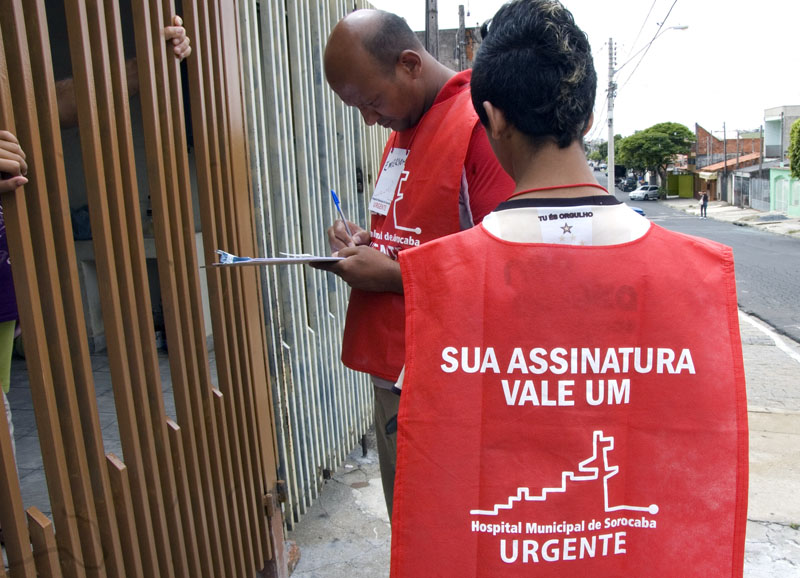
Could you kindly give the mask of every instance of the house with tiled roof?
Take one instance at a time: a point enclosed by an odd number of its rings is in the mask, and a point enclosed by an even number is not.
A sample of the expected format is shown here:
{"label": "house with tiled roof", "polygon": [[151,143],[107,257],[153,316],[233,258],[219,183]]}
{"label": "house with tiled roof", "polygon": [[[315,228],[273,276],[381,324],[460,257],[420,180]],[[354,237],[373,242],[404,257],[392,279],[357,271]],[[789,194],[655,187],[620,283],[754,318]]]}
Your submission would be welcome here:
{"label": "house with tiled roof", "polygon": [[710,199],[724,201],[738,206],[749,207],[759,210],[783,212],[791,216],[800,216],[800,180],[791,178],[787,152],[789,147],[791,126],[800,116],[800,105],[764,109],[764,126],[757,131],[711,131],[696,123],[695,130],[696,141],[689,158],[688,169],[694,176],[694,191],[708,191]]}

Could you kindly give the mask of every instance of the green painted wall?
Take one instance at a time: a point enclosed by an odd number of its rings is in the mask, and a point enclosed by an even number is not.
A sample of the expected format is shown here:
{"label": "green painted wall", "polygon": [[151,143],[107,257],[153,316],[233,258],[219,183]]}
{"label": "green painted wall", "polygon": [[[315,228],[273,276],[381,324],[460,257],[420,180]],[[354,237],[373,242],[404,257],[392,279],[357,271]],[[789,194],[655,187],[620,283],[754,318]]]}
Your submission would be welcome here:
{"label": "green painted wall", "polygon": [[790,217],[800,217],[800,179],[795,179],[791,177],[789,168],[776,168],[770,170],[770,209],[774,211],[786,212]]}
{"label": "green painted wall", "polygon": [[694,175],[689,174],[681,175],[676,175],[672,174],[668,176],[667,189],[669,196],[675,196],[676,195],[682,198],[694,198]]}

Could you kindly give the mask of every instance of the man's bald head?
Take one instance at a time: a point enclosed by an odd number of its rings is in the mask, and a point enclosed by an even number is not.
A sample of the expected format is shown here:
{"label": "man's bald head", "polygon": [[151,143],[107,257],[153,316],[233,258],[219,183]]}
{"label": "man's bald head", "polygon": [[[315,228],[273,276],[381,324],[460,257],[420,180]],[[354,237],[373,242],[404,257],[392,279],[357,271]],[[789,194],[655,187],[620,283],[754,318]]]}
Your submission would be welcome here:
{"label": "man's bald head", "polygon": [[348,15],[335,26],[328,40],[324,56],[324,70],[328,84],[347,106],[357,107],[368,125],[376,124],[398,131],[406,130],[416,124],[433,101],[443,82],[436,73],[441,67],[427,53],[403,19],[391,13],[375,10],[359,10]]}
{"label": "man's bald head", "polygon": [[386,11],[365,9],[352,12],[344,18],[334,27],[327,44],[325,54],[326,75],[330,66],[336,65],[342,60],[351,62],[353,52],[362,48],[386,74],[392,74],[400,56],[406,50],[423,51],[424,47],[403,18]]}
{"label": "man's bald head", "polygon": [[357,107],[368,125],[377,124],[396,131],[403,131],[415,126],[432,104],[441,89],[455,73],[432,57],[403,19],[392,13],[376,10],[358,10],[343,18],[334,28],[328,40],[324,56],[324,72],[329,86],[347,106]]}

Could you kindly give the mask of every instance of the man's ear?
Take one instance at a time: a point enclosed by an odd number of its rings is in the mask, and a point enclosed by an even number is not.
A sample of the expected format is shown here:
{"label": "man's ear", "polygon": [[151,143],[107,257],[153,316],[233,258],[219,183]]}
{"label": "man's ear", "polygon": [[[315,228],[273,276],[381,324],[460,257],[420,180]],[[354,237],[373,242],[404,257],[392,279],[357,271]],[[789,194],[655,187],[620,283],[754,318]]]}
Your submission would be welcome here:
{"label": "man's ear", "polygon": [[503,135],[507,132],[510,126],[503,111],[496,107],[488,101],[484,101],[482,104],[488,118],[488,125],[486,129],[491,138],[495,140],[500,140]]}
{"label": "man's ear", "polygon": [[593,125],[594,117],[593,113],[591,113],[586,126],[583,132],[582,136],[584,136],[589,132]]}
{"label": "man's ear", "polygon": [[414,50],[406,49],[399,55],[397,65],[399,67],[406,73],[410,75],[412,79],[416,79],[421,75],[422,67],[422,58],[420,54]]}

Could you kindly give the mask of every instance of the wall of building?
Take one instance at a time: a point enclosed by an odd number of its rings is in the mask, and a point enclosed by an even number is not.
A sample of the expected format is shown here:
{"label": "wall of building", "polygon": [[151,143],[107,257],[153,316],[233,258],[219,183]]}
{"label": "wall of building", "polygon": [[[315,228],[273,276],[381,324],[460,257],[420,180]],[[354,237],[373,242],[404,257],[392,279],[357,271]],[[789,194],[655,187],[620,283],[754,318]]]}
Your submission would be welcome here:
{"label": "wall of building", "polygon": [[782,106],[768,109],[764,111],[765,125],[765,141],[766,157],[772,158],[786,157],[790,141],[790,132],[792,123],[800,117],[800,106]]}
{"label": "wall of building", "polygon": [[715,137],[712,133],[697,123],[695,129],[696,143],[691,147],[697,169],[723,161],[725,157],[730,158],[737,155],[742,155],[762,151],[762,139],[760,134],[748,133],[742,133],[736,139],[737,131],[731,131],[726,140]]}
{"label": "wall of building", "polygon": [[790,217],[800,217],[800,179],[792,178],[788,168],[775,168],[770,170],[770,209],[774,211],[786,212]]}
{"label": "wall of building", "polygon": [[[459,29],[448,29],[444,30],[439,30],[439,53],[438,60],[443,64],[453,70],[460,70],[459,62],[458,37]],[[480,30],[476,28],[467,27],[465,30],[464,51],[465,69],[471,68],[473,64],[475,56],[481,43]],[[425,31],[417,31],[416,33],[421,42],[425,43]]]}

